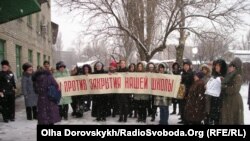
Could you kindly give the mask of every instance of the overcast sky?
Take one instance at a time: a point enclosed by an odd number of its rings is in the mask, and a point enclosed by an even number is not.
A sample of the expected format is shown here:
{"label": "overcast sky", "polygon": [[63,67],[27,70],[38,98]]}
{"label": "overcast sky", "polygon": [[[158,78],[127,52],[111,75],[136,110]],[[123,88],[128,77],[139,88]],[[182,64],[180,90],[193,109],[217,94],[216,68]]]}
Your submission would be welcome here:
{"label": "overcast sky", "polygon": [[[75,13],[67,13],[65,9],[58,7],[53,0],[52,1],[52,21],[58,24],[59,24],[59,32],[63,33],[62,34],[62,38],[64,49],[65,50],[69,50],[73,48],[72,42],[78,37],[80,32],[84,30],[85,27],[86,29],[86,25],[84,25],[81,21],[81,16],[77,17]],[[234,36],[234,37],[238,38],[239,42],[240,42],[243,36],[245,36],[250,29],[250,27],[243,27],[237,31]],[[242,18],[249,24],[250,24],[250,16],[246,16]]]}

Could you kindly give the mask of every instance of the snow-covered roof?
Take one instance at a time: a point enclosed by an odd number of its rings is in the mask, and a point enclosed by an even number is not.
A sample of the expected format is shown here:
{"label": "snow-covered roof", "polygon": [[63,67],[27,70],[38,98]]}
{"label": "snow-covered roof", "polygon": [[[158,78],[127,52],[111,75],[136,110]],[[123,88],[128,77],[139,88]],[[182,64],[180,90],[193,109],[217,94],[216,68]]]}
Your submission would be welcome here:
{"label": "snow-covered roof", "polygon": [[228,51],[234,54],[243,55],[250,55],[250,50],[230,50]]}
{"label": "snow-covered roof", "polygon": [[99,60],[95,60],[91,61],[83,62],[79,62],[78,61],[77,66],[80,67],[87,64],[90,65],[98,61]]}

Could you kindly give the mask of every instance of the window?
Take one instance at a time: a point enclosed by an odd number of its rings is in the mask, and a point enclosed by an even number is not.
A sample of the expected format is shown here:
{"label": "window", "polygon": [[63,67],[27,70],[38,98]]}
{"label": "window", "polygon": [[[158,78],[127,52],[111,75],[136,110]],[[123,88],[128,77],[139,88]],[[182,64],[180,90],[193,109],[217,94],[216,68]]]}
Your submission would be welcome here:
{"label": "window", "polygon": [[28,50],[28,61],[31,63],[33,63],[33,51],[32,50]]}
{"label": "window", "polygon": [[37,53],[37,66],[40,66],[41,65],[40,60],[41,62],[41,57],[40,53]]}
{"label": "window", "polygon": [[29,15],[27,18],[27,24],[31,26],[32,26],[32,15]]}
{"label": "window", "polygon": [[16,74],[17,78],[20,78],[21,76],[21,49],[22,47],[18,45],[16,45]]}
{"label": "window", "polygon": [[[0,39],[0,62],[4,60],[5,58],[5,52],[4,47],[5,41],[4,41]],[[0,71],[1,69],[1,64],[0,66]]]}
{"label": "window", "polygon": [[46,61],[46,55],[43,55],[43,61]]}

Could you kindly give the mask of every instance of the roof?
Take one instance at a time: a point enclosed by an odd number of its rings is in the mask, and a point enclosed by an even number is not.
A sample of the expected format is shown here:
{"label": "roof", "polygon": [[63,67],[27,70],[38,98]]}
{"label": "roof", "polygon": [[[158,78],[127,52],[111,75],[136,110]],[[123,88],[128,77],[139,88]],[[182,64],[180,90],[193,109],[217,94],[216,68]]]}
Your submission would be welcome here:
{"label": "roof", "polygon": [[0,0],[0,24],[8,22],[25,16],[41,11],[41,9],[40,5],[37,0]]}
{"label": "roof", "polygon": [[228,51],[234,54],[241,55],[250,55],[250,50],[230,50]]}

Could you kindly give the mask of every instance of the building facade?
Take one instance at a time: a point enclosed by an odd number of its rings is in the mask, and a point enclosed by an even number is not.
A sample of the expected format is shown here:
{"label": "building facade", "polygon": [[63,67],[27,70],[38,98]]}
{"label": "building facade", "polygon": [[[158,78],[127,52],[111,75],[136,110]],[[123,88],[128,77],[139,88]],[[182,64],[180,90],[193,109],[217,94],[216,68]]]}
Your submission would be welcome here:
{"label": "building facade", "polygon": [[[11,68],[17,79],[20,80],[22,73],[22,65],[27,62],[32,63],[35,69],[39,66],[43,66],[43,61],[48,60],[53,64],[52,60],[52,47],[55,42],[58,30],[58,25],[52,22],[51,21],[51,9],[50,0],[44,0],[40,3],[41,5],[41,11],[28,16],[17,19],[6,23],[0,24],[0,63],[4,58],[10,62]],[[53,29],[55,26],[57,29]]]}
{"label": "building facade", "polygon": [[53,33],[52,25],[51,18],[51,9],[50,0],[41,2],[41,11],[25,17],[2,24],[0,24],[0,61],[7,59],[10,63],[12,71],[15,73],[17,78],[20,78],[22,75],[22,64],[29,62],[33,64],[34,68],[38,66],[42,66],[43,61],[46,60],[52,61],[52,57]]}

